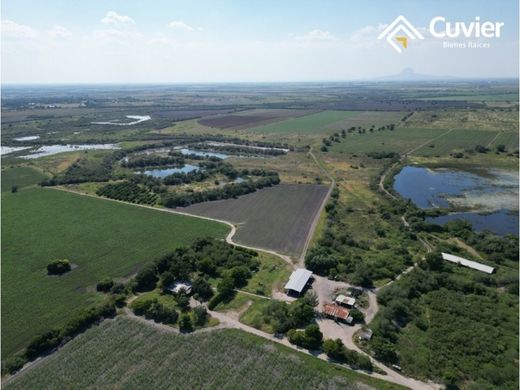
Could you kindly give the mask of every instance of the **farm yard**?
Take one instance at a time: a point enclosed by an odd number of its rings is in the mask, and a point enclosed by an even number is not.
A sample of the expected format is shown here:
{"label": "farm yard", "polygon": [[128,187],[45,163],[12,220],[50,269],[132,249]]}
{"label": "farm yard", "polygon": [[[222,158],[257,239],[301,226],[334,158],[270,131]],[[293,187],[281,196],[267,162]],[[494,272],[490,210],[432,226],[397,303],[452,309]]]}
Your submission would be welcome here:
{"label": "farm yard", "polygon": [[[25,189],[13,194],[3,192],[2,200],[2,353],[6,355],[16,352],[27,344],[34,336],[66,322],[69,317],[81,309],[100,300],[101,296],[95,293],[95,284],[104,277],[124,278],[134,274],[145,264],[165,253],[200,236],[224,237],[229,228],[222,224],[137,207],[48,189]],[[69,259],[77,268],[59,278],[46,276],[45,266],[54,259]]]}
{"label": "farm yard", "polygon": [[189,213],[229,221],[238,225],[237,233],[234,238],[236,242],[246,245],[273,250],[295,256],[300,255],[305,243],[313,221],[328,191],[328,187],[321,185],[300,185],[282,184],[271,188],[263,189],[236,199],[201,203],[187,207],[181,210]]}
{"label": "farm yard", "polygon": [[322,387],[329,388],[356,389],[376,388],[381,389],[397,389],[401,387],[346,370],[238,330],[223,330],[186,336],[177,335],[128,318],[119,317],[115,320],[107,320],[74,339],[54,354],[18,376],[3,387],[7,390],[35,388],[125,388],[129,389],[150,388],[190,388],[223,389],[241,388],[260,389],[272,388],[281,389],[314,389]]}

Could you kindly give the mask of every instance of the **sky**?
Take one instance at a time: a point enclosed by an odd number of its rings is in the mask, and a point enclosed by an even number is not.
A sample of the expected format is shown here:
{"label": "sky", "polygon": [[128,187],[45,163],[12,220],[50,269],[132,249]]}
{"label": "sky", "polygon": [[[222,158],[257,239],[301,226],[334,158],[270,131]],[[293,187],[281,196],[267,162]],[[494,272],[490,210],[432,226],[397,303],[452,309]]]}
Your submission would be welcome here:
{"label": "sky", "polygon": [[[399,73],[405,68],[413,68],[418,74],[479,78],[518,77],[519,60],[518,17],[518,0],[396,0],[334,1],[284,0],[195,0],[187,1],[165,0],[2,0],[1,5],[1,84],[134,83],[244,82],[314,81],[345,81],[375,78]],[[479,16],[481,22],[504,23],[499,37],[489,38],[462,37],[447,39],[433,37],[428,28],[431,19],[441,15],[454,26],[456,22],[471,23]],[[408,47],[398,54],[385,39],[377,39],[380,33],[399,15],[404,15],[425,39],[408,39]],[[486,48],[444,48],[445,43],[490,45]],[[444,24],[438,24],[438,30],[443,31]]]}

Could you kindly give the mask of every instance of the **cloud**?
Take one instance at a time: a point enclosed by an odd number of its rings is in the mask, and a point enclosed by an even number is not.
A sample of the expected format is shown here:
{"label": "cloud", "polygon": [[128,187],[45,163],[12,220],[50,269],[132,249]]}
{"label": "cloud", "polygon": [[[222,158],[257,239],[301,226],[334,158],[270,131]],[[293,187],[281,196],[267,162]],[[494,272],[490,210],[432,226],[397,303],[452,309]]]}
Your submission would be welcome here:
{"label": "cloud", "polygon": [[121,15],[117,13],[114,11],[109,11],[105,16],[105,17],[101,19],[101,22],[105,24],[135,24],[135,21],[130,17],[125,15]]}
{"label": "cloud", "polygon": [[72,36],[72,33],[66,28],[62,26],[56,25],[53,28],[47,32],[52,38],[60,38],[64,39],[68,38]]}
{"label": "cloud", "polygon": [[[173,29],[178,30],[189,32],[192,32],[196,30],[196,28],[193,27],[186,23],[182,21],[173,21],[169,23],[169,27]],[[202,28],[197,28],[197,31],[198,30],[202,30]]]}
{"label": "cloud", "polygon": [[19,39],[28,38],[35,38],[40,34],[36,30],[29,26],[23,25],[10,20],[1,20],[1,32],[3,37]]}
{"label": "cloud", "polygon": [[302,35],[298,36],[292,36],[293,39],[298,41],[317,42],[330,42],[339,40],[333,34],[328,31],[324,31],[319,29],[315,29]]}
{"label": "cloud", "polygon": [[111,42],[123,44],[133,44],[137,39],[141,39],[143,36],[137,32],[125,31],[114,29],[104,29],[100,30],[94,30],[93,35],[94,39],[106,42]]}

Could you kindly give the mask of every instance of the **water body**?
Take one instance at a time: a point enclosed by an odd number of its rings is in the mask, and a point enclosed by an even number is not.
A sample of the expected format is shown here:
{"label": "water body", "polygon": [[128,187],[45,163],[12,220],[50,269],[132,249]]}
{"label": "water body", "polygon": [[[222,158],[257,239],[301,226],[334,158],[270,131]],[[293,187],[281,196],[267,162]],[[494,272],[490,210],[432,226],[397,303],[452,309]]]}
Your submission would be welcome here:
{"label": "water body", "polygon": [[0,156],[2,156],[19,151],[23,150],[30,149],[30,147],[17,147],[1,146],[0,149]]}
{"label": "water body", "polygon": [[69,144],[65,145],[53,145],[43,146],[33,151],[30,154],[20,157],[26,159],[35,159],[41,157],[53,155],[60,153],[67,152],[86,150],[100,150],[115,149],[119,149],[119,146],[112,144],[86,144],[80,145]]}
{"label": "water body", "polygon": [[423,167],[407,166],[395,177],[394,188],[403,198],[409,199],[420,208],[434,208],[439,207],[448,208],[457,206],[462,207],[468,207],[476,211],[452,214],[427,219],[431,222],[442,224],[455,219],[464,219],[470,222],[475,230],[479,231],[487,229],[501,235],[509,233],[518,235],[518,174],[512,172],[490,169],[479,174],[449,169],[428,169]]}
{"label": "water body", "polygon": [[137,172],[135,173],[140,173],[158,178],[163,178],[172,174],[177,173],[188,173],[194,171],[196,171],[200,169],[199,167],[194,165],[187,164],[180,168],[175,168],[157,169],[149,170],[142,172]]}
{"label": "water body", "polygon": [[36,140],[40,138],[40,136],[26,136],[24,137],[14,138],[15,141],[24,142],[22,141],[27,141]]}
{"label": "water body", "polygon": [[518,235],[519,217],[517,212],[516,212],[503,209],[489,214],[479,214],[475,212],[467,212],[453,213],[446,215],[433,218],[427,218],[427,221],[443,225],[444,224],[452,220],[463,219],[471,223],[475,231],[490,230],[496,234],[499,235],[513,234]]}
{"label": "water body", "polygon": [[191,154],[204,157],[216,157],[220,159],[226,159],[230,156],[222,153],[199,151],[195,150],[186,148],[181,148],[180,151],[183,155],[189,155]]}
{"label": "water body", "polygon": [[140,115],[126,115],[125,117],[129,119],[134,119],[133,121],[127,122],[121,122],[121,120],[120,119],[116,119],[108,121],[100,122],[91,122],[92,124],[105,125],[127,126],[133,125],[146,121],[151,120],[151,116],[147,115],[142,116]]}

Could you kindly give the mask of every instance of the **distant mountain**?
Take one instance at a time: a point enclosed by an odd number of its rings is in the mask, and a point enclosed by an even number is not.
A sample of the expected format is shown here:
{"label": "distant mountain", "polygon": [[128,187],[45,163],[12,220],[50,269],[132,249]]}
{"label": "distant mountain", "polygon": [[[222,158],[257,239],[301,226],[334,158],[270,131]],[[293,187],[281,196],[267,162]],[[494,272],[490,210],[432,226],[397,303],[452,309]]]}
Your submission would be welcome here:
{"label": "distant mountain", "polygon": [[447,76],[429,75],[416,73],[412,68],[404,68],[399,74],[386,76],[375,78],[372,80],[381,81],[430,81],[449,80],[453,80],[457,78],[453,76]]}

